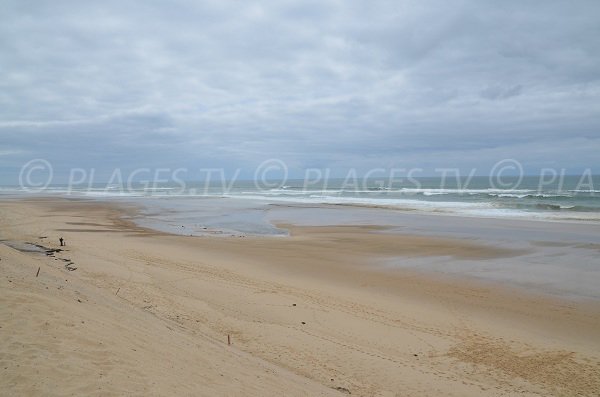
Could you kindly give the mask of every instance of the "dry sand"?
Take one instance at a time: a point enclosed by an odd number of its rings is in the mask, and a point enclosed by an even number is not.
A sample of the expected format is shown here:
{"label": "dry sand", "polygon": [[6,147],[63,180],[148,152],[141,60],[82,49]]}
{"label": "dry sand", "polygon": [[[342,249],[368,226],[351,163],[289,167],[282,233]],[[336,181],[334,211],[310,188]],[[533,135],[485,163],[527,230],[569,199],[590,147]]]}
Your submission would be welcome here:
{"label": "dry sand", "polygon": [[[329,227],[302,227],[287,225],[291,238],[184,237],[162,234],[137,227],[121,218],[133,209],[85,201],[49,199],[0,202],[0,263],[0,395],[268,395],[311,396],[323,395],[398,396],[600,395],[600,304],[564,301],[467,281],[438,279],[406,270],[386,270],[373,264],[390,256],[429,257],[444,255],[475,260],[520,256],[520,251],[480,245],[459,240],[378,233],[377,227],[359,226]],[[68,242],[65,250],[52,255],[19,251],[25,241],[57,249],[60,235]]]}

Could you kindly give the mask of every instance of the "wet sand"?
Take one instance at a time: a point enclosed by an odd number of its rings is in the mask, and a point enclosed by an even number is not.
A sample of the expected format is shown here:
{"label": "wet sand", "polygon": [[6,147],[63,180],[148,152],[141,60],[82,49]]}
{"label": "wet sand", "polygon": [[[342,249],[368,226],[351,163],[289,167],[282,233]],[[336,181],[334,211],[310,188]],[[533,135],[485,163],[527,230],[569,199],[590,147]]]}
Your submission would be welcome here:
{"label": "wet sand", "polygon": [[[426,261],[443,258],[477,261],[513,261],[525,254],[523,247],[395,232],[375,225],[316,226],[278,225],[290,230],[290,238],[172,236],[136,226],[122,217],[135,214],[136,208],[84,201],[48,199],[0,202],[0,237],[13,245],[0,244],[1,289],[0,296],[0,392],[7,395],[315,395],[402,396],[563,395],[598,395],[600,391],[600,305],[595,301],[575,301],[534,294],[520,289],[395,267],[375,266],[389,259]],[[18,250],[19,245],[28,242],[56,249],[61,235],[67,241],[63,251],[51,254]]]}

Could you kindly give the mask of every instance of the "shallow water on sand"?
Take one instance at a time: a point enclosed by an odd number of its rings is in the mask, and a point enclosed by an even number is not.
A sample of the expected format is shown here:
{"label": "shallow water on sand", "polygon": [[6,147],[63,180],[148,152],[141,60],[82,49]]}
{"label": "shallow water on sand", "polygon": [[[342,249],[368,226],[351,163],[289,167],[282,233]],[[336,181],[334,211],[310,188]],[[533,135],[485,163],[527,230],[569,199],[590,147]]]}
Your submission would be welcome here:
{"label": "shallow water on sand", "polygon": [[302,226],[357,225],[379,225],[389,228],[378,233],[391,233],[464,239],[487,245],[521,250],[522,254],[508,258],[468,260],[449,257],[390,258],[384,261],[372,261],[371,266],[408,268],[454,276],[472,278],[519,287],[538,292],[570,298],[600,300],[600,240],[600,225],[594,223],[576,222],[556,222],[513,219],[481,218],[419,213],[377,208],[270,203],[261,201],[206,198],[199,200],[182,198],[165,200],[135,200],[145,206],[143,215],[136,220],[140,225],[176,234],[200,236],[207,235],[234,236],[248,235],[285,236],[287,232],[282,225],[291,224]]}

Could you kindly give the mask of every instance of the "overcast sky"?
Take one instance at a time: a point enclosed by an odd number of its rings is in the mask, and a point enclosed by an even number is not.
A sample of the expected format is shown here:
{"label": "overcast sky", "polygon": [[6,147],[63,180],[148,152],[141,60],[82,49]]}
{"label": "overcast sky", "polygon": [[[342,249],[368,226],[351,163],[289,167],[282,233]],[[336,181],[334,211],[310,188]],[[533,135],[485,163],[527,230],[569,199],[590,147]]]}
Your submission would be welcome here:
{"label": "overcast sky", "polygon": [[251,2],[247,1],[50,1],[2,0],[0,10],[0,183],[16,183],[20,167],[35,157],[49,160],[60,177],[71,167],[90,168],[109,174],[113,168],[158,167],[218,167],[250,169],[269,157],[283,159],[294,175],[307,168],[366,169],[373,167],[476,167],[484,171],[503,158],[517,158],[531,172],[543,167],[563,167],[573,174],[587,167],[600,174],[600,1],[352,1],[340,0]]}

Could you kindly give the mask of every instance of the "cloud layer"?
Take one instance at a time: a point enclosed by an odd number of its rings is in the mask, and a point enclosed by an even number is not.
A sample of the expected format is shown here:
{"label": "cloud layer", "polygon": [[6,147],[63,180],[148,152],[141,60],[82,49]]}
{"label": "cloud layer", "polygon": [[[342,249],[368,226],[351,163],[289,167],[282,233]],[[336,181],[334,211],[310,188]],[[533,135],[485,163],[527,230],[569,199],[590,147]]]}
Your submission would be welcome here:
{"label": "cloud layer", "polygon": [[600,2],[504,2],[466,1],[457,3],[408,1],[278,1],[257,3],[212,1],[135,2],[107,1],[93,3],[76,1],[41,2],[20,0],[3,2],[0,18],[0,182],[15,183],[20,165],[32,158],[46,158],[63,174],[71,167],[104,169],[146,167],[252,167],[270,157],[280,158],[300,174],[306,167],[330,167],[334,169],[381,167],[486,167],[505,157],[517,158],[532,170],[542,167],[565,167],[575,172],[585,168],[600,169]]}

